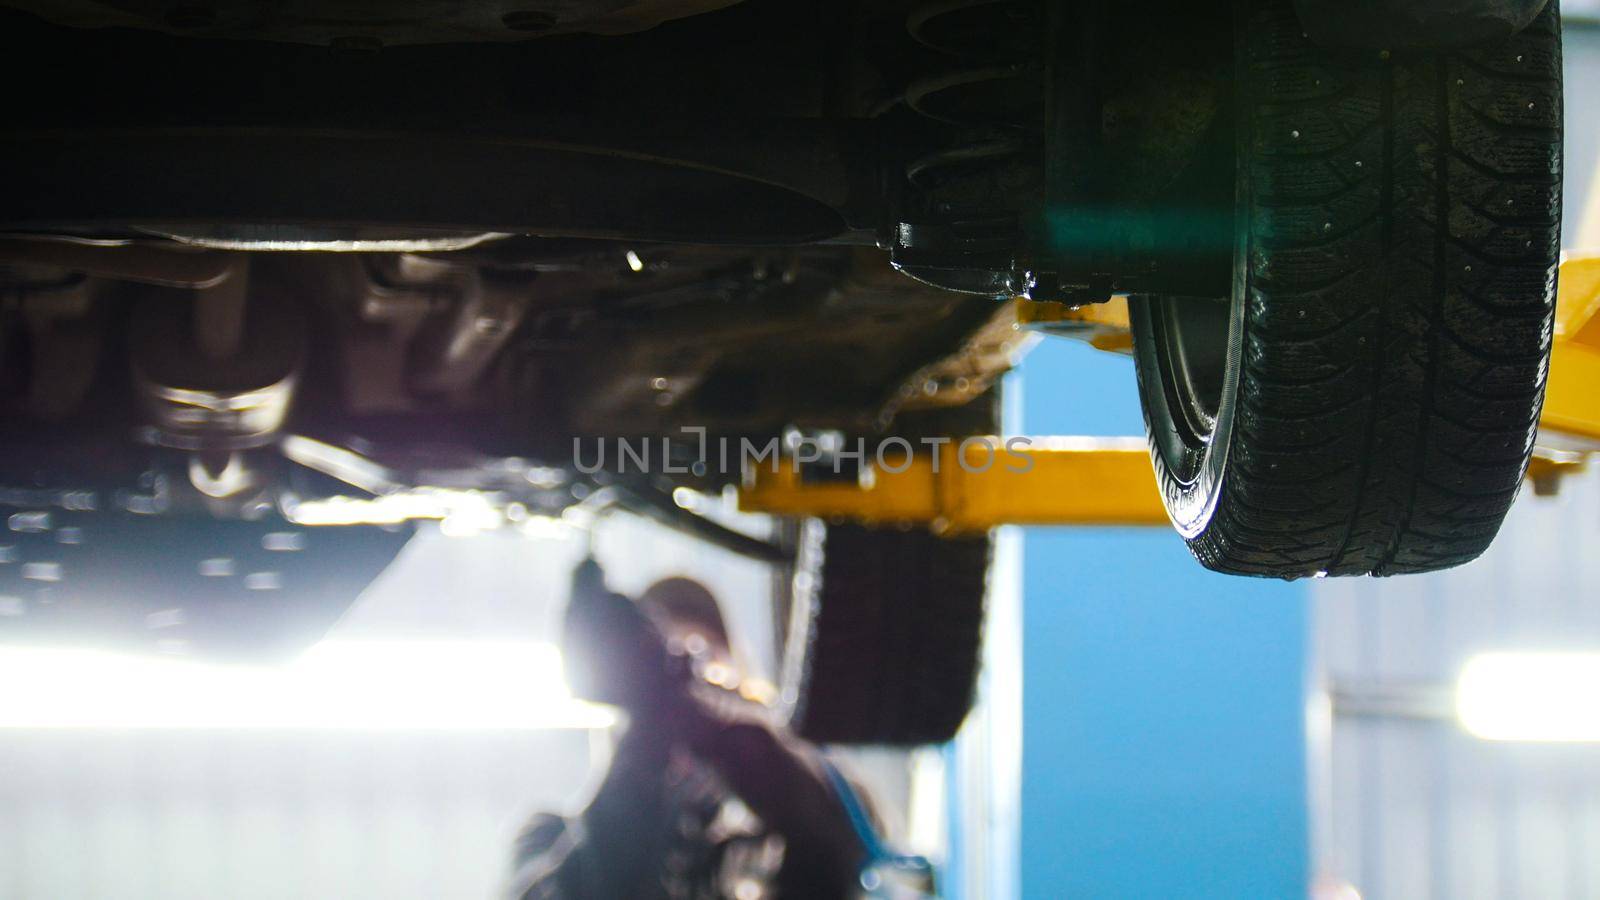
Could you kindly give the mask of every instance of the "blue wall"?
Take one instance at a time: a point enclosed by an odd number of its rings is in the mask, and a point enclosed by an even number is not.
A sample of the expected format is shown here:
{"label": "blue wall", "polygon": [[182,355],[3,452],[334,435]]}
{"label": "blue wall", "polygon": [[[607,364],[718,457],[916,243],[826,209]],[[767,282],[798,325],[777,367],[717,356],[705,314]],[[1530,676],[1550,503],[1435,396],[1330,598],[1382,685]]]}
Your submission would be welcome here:
{"label": "blue wall", "polygon": [[[1217,576],[1198,567],[1174,532],[1153,529],[1029,529],[1023,549],[1023,756],[1020,873],[1023,896],[1030,898],[1305,898],[1308,866],[1304,722],[1307,621],[1305,588],[1295,584]],[[1142,435],[1131,362],[1064,339],[1049,339],[1027,358],[1021,370],[1022,434]]]}

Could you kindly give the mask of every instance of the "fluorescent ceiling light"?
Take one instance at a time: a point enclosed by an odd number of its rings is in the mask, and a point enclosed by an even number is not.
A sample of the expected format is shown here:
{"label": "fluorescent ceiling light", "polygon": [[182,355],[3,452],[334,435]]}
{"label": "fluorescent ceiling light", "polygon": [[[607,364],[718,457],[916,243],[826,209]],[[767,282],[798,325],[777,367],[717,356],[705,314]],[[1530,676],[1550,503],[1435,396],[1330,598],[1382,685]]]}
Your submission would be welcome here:
{"label": "fluorescent ceiling light", "polygon": [[336,729],[341,730],[515,730],[599,728],[613,722],[611,710],[574,699],[565,684],[559,650],[549,643],[500,641],[398,641],[332,640],[317,644],[292,663],[277,668],[211,664],[172,658],[130,656],[89,650],[30,647],[0,647],[0,728]]}
{"label": "fluorescent ceiling light", "polygon": [[1479,738],[1501,741],[1579,742],[1600,741],[1600,653],[1576,653],[1496,652],[1475,656],[1465,665],[1457,684],[1457,716],[1465,729]]}

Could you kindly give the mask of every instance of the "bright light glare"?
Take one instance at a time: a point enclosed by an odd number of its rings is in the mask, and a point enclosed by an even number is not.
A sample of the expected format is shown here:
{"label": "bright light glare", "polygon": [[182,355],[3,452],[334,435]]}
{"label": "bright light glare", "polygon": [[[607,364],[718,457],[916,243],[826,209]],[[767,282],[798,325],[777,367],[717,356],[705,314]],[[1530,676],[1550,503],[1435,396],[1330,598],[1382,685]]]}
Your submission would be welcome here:
{"label": "bright light glare", "polygon": [[1498,652],[1476,656],[1468,661],[1457,682],[1457,715],[1463,727],[1477,737],[1494,741],[1585,742],[1600,741],[1600,653],[1526,653]]}
{"label": "bright light glare", "polygon": [[573,699],[564,680],[559,650],[549,643],[497,641],[398,641],[332,640],[317,644],[292,663],[279,667],[247,667],[59,648],[0,648],[0,728],[338,729],[343,730],[514,730],[599,728],[614,721],[610,710]]}
{"label": "bright light glare", "polygon": [[505,520],[493,497],[478,491],[441,488],[419,488],[366,499],[340,496],[297,501],[285,511],[291,521],[302,526],[394,525],[417,520],[441,520],[441,530],[450,536],[471,536],[483,531],[499,528]]}

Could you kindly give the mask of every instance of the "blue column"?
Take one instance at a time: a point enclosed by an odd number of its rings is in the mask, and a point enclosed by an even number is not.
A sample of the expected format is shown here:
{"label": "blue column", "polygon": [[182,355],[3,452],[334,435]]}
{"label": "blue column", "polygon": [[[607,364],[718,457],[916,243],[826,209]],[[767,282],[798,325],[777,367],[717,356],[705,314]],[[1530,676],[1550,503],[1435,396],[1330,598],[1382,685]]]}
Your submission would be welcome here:
{"label": "blue column", "polygon": [[[1304,898],[1307,892],[1309,854],[1304,720],[1307,656],[1307,593],[1302,585],[1215,575],[1200,568],[1173,532],[1153,529],[1028,529],[1022,542],[1023,750],[1020,856],[1021,894],[1029,898]],[[1131,362],[1064,339],[1049,339],[1025,360],[1021,374],[1022,434],[1143,434]]]}

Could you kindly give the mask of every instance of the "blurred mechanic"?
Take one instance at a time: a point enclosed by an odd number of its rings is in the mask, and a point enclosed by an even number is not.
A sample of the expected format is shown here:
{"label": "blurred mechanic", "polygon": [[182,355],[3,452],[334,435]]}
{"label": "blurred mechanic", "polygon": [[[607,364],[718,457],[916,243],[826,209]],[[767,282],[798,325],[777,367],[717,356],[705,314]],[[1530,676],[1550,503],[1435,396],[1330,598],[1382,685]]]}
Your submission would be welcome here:
{"label": "blurred mechanic", "polygon": [[538,814],[518,838],[512,896],[526,898],[830,898],[858,896],[873,842],[857,795],[815,749],[765,723],[753,705],[709,684],[734,671],[727,630],[713,596],[697,582],[677,577],[654,584],[636,603],[606,589],[600,567],[590,560],[576,570],[565,622],[564,649],[571,689],[578,697],[619,706],[628,716],[606,775],[588,806],[576,817]]}

